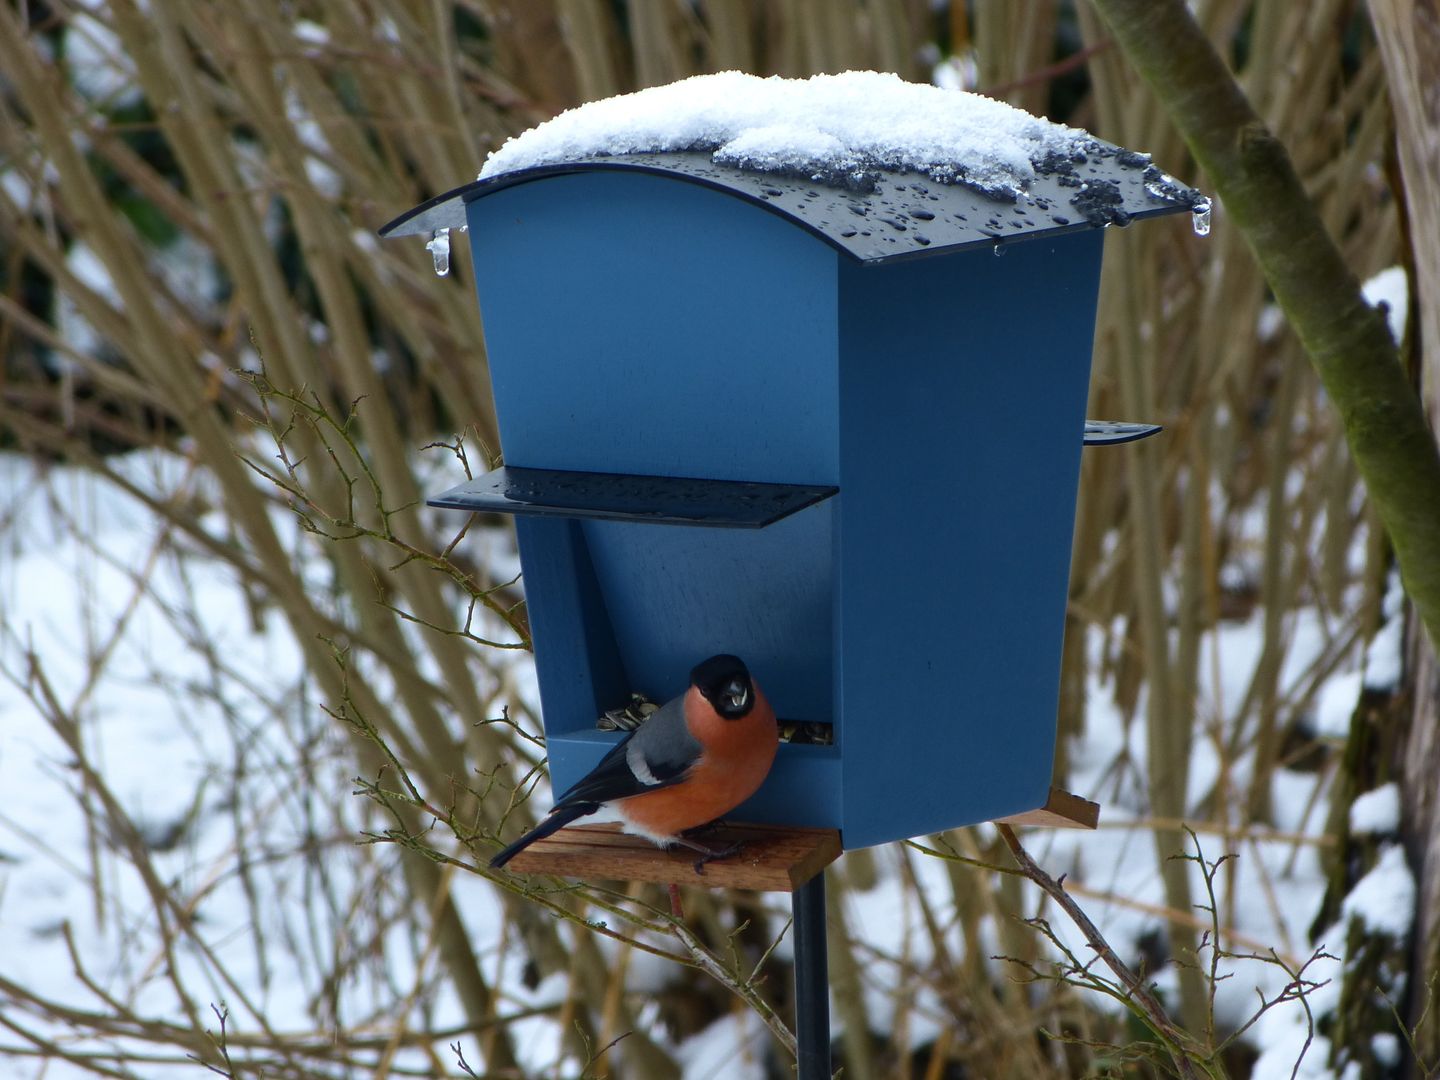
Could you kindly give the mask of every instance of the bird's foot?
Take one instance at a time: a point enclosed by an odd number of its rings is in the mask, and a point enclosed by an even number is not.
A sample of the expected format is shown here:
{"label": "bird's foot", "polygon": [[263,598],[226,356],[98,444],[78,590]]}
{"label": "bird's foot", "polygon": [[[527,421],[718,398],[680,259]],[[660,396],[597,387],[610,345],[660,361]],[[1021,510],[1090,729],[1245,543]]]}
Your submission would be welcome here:
{"label": "bird's foot", "polygon": [[699,858],[694,864],[695,872],[700,875],[704,874],[704,866],[709,862],[730,857],[738,853],[744,845],[740,841],[722,848],[708,851]]}
{"label": "bird's foot", "polygon": [[[743,846],[743,842],[737,842],[722,848],[712,848],[689,839],[684,834],[674,838],[674,842],[700,854],[700,858],[694,863],[695,872],[699,875],[704,875],[704,866],[710,862],[730,857],[739,852]],[[708,829],[708,825],[700,828]]]}

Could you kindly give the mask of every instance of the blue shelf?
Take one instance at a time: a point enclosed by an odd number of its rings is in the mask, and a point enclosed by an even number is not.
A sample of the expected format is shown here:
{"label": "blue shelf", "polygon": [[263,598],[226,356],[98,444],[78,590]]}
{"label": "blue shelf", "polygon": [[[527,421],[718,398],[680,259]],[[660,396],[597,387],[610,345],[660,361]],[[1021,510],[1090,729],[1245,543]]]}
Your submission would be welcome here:
{"label": "blue shelf", "polygon": [[506,466],[473,479],[428,500],[430,506],[480,512],[738,528],[763,528],[838,493],[838,487],[557,470]]}

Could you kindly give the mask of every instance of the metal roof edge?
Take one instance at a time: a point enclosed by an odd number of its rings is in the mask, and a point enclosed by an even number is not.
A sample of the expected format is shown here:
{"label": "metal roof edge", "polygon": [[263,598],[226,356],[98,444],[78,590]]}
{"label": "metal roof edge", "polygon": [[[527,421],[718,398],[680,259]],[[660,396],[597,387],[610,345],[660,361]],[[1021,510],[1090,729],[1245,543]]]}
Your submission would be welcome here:
{"label": "metal roof edge", "polygon": [[[1080,209],[1050,216],[1043,223],[1036,220],[1057,207],[1067,192],[1046,181],[1045,196],[1026,197],[1031,205],[1009,203],[956,184],[941,184],[914,173],[885,173],[882,185],[872,192],[854,192],[810,180],[715,165],[704,152],[674,151],[588,158],[533,167],[477,180],[432,197],[379,228],[382,238],[416,235],[430,237],[440,230],[466,228],[466,204],[507,188],[562,175],[592,172],[635,172],[681,180],[733,196],[783,218],[855,261],[870,265],[948,253],[964,248],[1002,245],[1087,230],[1111,222],[1095,220]],[[1181,198],[1150,195],[1143,205],[1129,204],[1116,223],[1198,209]],[[805,212],[821,197],[822,188],[833,216],[845,216],[845,229],[826,218],[810,221]],[[991,215],[982,227],[979,221],[957,226],[953,220],[984,215]],[[954,212],[963,200],[970,215]],[[921,230],[937,232],[934,243]],[[932,230],[925,224],[940,215]]]}

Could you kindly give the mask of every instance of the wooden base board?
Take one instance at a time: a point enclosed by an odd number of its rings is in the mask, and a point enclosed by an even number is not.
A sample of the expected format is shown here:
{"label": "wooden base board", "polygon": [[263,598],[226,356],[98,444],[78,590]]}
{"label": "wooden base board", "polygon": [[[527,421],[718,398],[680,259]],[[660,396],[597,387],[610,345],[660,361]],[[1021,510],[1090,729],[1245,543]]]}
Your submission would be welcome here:
{"label": "wooden base board", "polygon": [[[760,891],[793,892],[838,858],[842,851],[839,831],[750,824],[729,824],[713,828],[703,835],[704,844],[720,849],[739,842],[743,847],[734,855],[705,864],[701,873],[695,872],[696,853],[684,848],[661,849],[642,838],[622,833],[618,823],[572,825],[534,843],[516,855],[507,866],[514,872],[593,880],[638,881]],[[996,820],[1010,825],[1095,829],[1098,823],[1099,805],[1053,787],[1043,807]]]}
{"label": "wooden base board", "polygon": [[700,874],[694,869],[698,854],[682,847],[664,851],[643,838],[621,833],[618,823],[572,825],[536,842],[516,855],[507,866],[513,871],[573,878],[636,881],[762,891],[792,892],[818,874],[841,854],[839,831],[747,824],[722,825],[706,831],[700,840],[709,847],[722,848],[739,842],[744,846],[734,855],[707,863]]}
{"label": "wooden base board", "polygon": [[1093,829],[1097,828],[1100,808],[1098,804],[1059,789],[1052,787],[1045,804],[1039,808],[999,819],[998,822],[1014,826],[1034,826]]}

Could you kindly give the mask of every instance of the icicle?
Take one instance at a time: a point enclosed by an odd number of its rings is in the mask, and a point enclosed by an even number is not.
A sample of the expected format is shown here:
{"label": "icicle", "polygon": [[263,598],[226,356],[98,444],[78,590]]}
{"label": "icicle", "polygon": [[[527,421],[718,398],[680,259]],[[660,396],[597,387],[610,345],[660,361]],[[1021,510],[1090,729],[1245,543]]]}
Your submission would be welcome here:
{"label": "icicle", "polygon": [[1211,226],[1211,201],[1207,197],[1192,208],[1192,225],[1195,235],[1203,237],[1209,234]]}
{"label": "icicle", "polygon": [[437,276],[446,276],[449,272],[450,242],[449,234],[451,230],[447,227],[438,229],[434,232],[431,240],[427,242],[426,249],[431,252],[433,260],[434,270]]}

